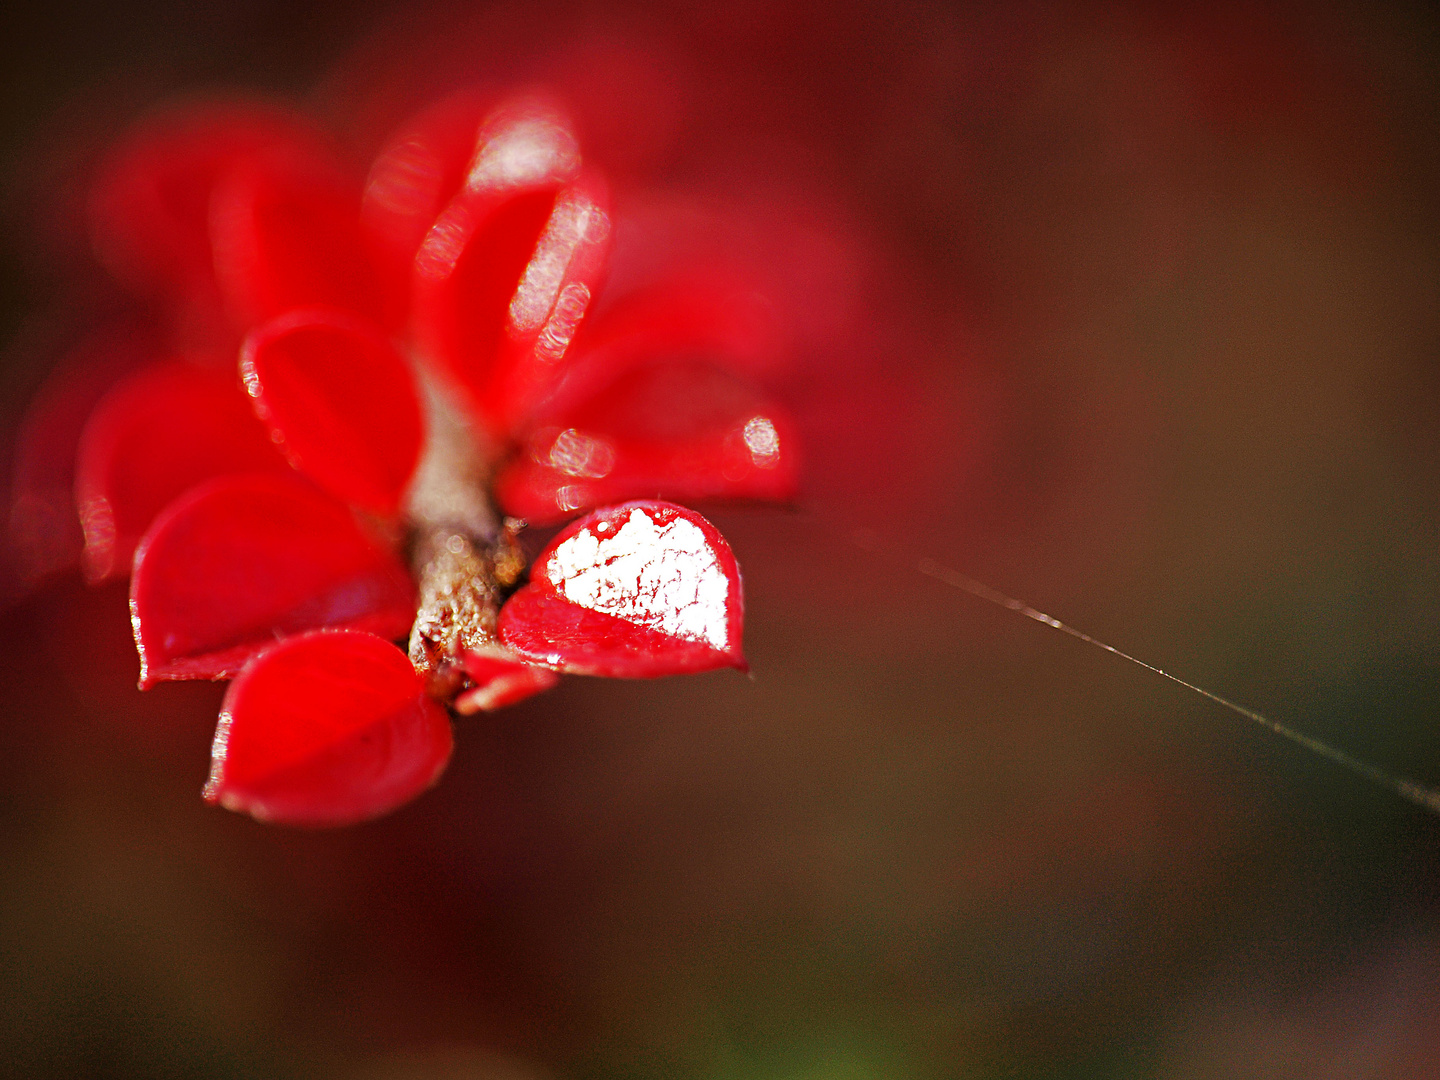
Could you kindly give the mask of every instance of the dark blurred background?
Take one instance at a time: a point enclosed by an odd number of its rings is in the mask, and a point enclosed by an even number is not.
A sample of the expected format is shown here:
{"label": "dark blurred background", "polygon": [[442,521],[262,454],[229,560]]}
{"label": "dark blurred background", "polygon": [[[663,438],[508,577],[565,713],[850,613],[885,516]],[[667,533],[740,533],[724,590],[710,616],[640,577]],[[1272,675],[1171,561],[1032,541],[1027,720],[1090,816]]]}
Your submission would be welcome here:
{"label": "dark blurred background", "polygon": [[[8,604],[0,679],[0,1069],[25,1077],[690,1078],[709,1080],[1440,1076],[1440,820],[1156,678],[915,572],[921,555],[958,567],[1148,660],[1417,780],[1440,781],[1440,19],[1420,5],[994,3],[502,5],[59,3],[2,16],[4,235],[0,298],[6,431],[58,354],[113,302],[88,260],[77,209],[89,161],[148,103],[237,85],[297,98],[364,157],[410,108],[468,79],[558,83],[623,194],[642,204],[657,191],[785,209],[787,305],[805,347],[785,390],[811,438],[806,509],[716,513],[747,574],[749,681],[732,673],[647,684],[578,679],[503,715],[460,723],[455,760],[438,789],[384,821],[329,834],[270,829],[200,802],[219,687],[174,685],[139,695],[122,590],[89,591],[69,577]],[[857,528],[881,538],[883,555],[850,542]]]}

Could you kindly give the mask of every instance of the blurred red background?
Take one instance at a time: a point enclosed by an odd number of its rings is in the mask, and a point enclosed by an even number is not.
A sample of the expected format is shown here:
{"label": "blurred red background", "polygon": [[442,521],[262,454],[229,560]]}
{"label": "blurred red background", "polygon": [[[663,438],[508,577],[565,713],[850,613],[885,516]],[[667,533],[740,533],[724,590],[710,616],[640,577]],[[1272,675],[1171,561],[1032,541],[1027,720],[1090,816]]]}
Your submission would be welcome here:
{"label": "blurred red background", "polygon": [[[1012,4],[442,5],[232,3],[205,10],[157,0],[119,9],[72,2],[15,18],[4,39],[4,417],[10,434],[45,371],[91,326],[125,310],[91,262],[78,206],[94,155],[149,103],[234,86],[297,98],[364,160],[411,110],[460,83],[547,84],[568,100],[637,232],[623,272],[643,278],[679,231],[760,267],[792,337],[794,369],[770,373],[808,436],[804,510],[716,513],[746,572],[750,680],[729,673],[645,684],[578,679],[508,712],[462,724],[444,784],[385,821],[327,834],[267,828],[199,801],[219,687],[172,684],[140,696],[122,591],[64,579],[9,602],[0,690],[0,1059],[22,1076],[784,1078],[1433,1076],[1440,1043],[1440,829],[1433,818],[1157,679],[916,573],[922,554],[984,579],[1130,652],[1416,779],[1440,782],[1440,211],[1440,23],[1421,6]],[[870,554],[850,539],[868,529],[905,556]]]}

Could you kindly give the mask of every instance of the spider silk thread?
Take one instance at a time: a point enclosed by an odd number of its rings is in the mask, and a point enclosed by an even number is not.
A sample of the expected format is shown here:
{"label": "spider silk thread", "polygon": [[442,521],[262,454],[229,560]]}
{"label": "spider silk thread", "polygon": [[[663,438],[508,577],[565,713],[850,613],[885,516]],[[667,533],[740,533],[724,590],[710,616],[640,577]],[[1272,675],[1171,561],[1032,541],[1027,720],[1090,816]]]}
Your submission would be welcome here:
{"label": "spider silk thread", "polygon": [[[1197,694],[1291,742],[1435,814],[1440,816],[1440,790],[1396,775],[1324,741],[1277,721],[1127,653],[986,584],[927,557],[915,559],[904,558],[917,572],[977,598],[1007,609],[1117,657]],[[881,545],[875,533],[866,530],[850,533],[850,542],[867,551],[880,551]]]}

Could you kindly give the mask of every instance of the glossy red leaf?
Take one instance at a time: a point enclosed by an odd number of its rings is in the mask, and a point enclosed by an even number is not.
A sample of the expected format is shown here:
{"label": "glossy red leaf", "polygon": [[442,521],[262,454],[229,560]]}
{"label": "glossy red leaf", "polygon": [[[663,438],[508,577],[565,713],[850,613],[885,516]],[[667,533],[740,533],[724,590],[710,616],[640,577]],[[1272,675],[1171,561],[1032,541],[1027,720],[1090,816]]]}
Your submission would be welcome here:
{"label": "glossy red leaf", "polygon": [[196,104],[160,113],[141,123],[115,146],[103,163],[91,191],[88,208],[92,236],[99,257],[120,280],[146,296],[162,296],[181,306],[217,304],[209,223],[211,197],[217,182],[248,156],[281,146],[313,148],[321,145],[320,136],[299,117],[264,102],[224,101]]}
{"label": "glossy red leaf", "polygon": [[521,455],[504,471],[497,484],[497,498],[506,513],[543,525],[562,521],[577,511],[643,496],[698,501],[714,499],[788,501],[797,493],[799,473],[796,432],[787,411],[741,378],[705,362],[661,360],[625,371],[605,390],[529,434]]}
{"label": "glossy red leaf", "polygon": [[696,672],[722,667],[746,668],[741,646],[743,606],[740,572],[728,545],[716,528],[694,511],[662,502],[636,502],[597,511],[562,531],[533,564],[529,583],[512,596],[501,612],[497,626],[502,645],[524,659],[575,674],[643,678]]}
{"label": "glossy red leaf", "polygon": [[220,478],[190,492],[161,513],[137,550],[130,602],[144,688],[162,680],[232,678],[250,658],[280,638],[322,627],[359,628],[394,640],[407,634],[414,617],[414,587],[400,561],[361,529],[350,510],[297,478],[248,475]]}
{"label": "glossy red leaf", "polygon": [[75,500],[85,537],[84,564],[87,577],[93,582],[126,575],[135,546],[156,515],[176,497],[202,481],[224,474],[259,471],[288,472],[288,467],[249,408],[235,376],[176,362],[144,368],[114,386],[93,411],[81,436],[76,457]]}
{"label": "glossy red leaf", "polygon": [[215,188],[209,215],[217,281],[236,326],[246,329],[300,307],[327,306],[353,312],[392,325],[398,317],[398,298],[384,294],[359,226],[360,185],[327,155],[294,149],[254,155],[237,165]]}
{"label": "glossy red leaf", "polygon": [[257,655],[227,690],[213,745],[211,775],[204,794],[207,800],[265,821],[304,826],[340,826],[387,814],[432,786],[446,766],[452,750],[451,724],[443,708],[424,693],[423,685],[401,650],[378,636],[352,631],[318,631],[293,637]]}
{"label": "glossy red leaf", "polygon": [[454,701],[453,708],[463,716],[482,711],[489,712],[515,704],[537,693],[553,688],[560,679],[554,671],[518,660],[505,649],[496,647],[488,650],[470,649],[463,654],[462,663],[470,684]]}
{"label": "glossy red leaf", "polygon": [[341,500],[386,517],[395,516],[421,455],[425,427],[417,392],[408,366],[388,340],[374,327],[355,316],[335,310],[303,308],[265,324],[249,335],[241,351],[240,372],[256,412],[292,465]]}
{"label": "glossy red leaf", "polygon": [[494,93],[468,88],[449,95],[410,119],[392,136],[371,167],[362,198],[361,223],[380,272],[402,292],[408,291],[415,258],[424,238],[444,208],[460,190],[477,147],[481,125],[492,108]]}
{"label": "glossy red leaf", "polygon": [[473,411],[503,436],[552,390],[566,355],[603,275],[611,232],[607,194],[596,176],[582,172],[572,135],[550,112],[517,107],[488,120],[464,187],[434,224],[417,254],[412,315],[416,335],[424,353],[465,396]]}

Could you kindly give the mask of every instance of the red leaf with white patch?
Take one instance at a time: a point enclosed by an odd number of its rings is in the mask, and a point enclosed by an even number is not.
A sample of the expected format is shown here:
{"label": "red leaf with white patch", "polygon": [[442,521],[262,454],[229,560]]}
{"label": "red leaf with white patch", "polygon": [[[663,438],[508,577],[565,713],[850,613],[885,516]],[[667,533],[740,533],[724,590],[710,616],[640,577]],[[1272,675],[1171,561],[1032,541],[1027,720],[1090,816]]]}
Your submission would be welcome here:
{"label": "red leaf with white patch", "polygon": [[141,665],[142,689],[162,680],[230,678],[276,639],[327,626],[370,631],[392,640],[405,636],[414,617],[414,586],[400,561],[361,529],[350,510],[296,477],[238,476],[218,479],[189,492],[158,517],[137,551],[129,601]]}
{"label": "red leaf with white patch", "polygon": [[227,690],[213,746],[211,776],[204,793],[207,800],[266,821],[305,826],[340,826],[386,814],[431,787],[446,766],[452,750],[452,730],[444,709],[425,694],[422,683],[399,648],[374,635],[350,631],[316,631],[289,639],[258,655]]}
{"label": "red leaf with white patch", "polygon": [[533,564],[530,582],[513,596],[501,611],[497,628],[502,644],[521,658],[571,673],[612,677],[649,678],[729,667],[746,670],[742,650],[743,602],[740,572],[729,546],[715,527],[693,511],[663,502],[636,502],[597,511],[563,530]]}

